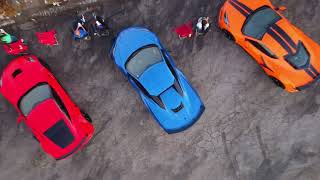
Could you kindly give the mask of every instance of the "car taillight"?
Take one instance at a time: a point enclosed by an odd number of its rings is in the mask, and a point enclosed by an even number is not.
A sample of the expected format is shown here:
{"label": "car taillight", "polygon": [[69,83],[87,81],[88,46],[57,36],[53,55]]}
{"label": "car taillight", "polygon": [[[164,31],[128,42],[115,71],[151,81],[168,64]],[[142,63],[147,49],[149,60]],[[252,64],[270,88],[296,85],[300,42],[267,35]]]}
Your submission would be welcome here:
{"label": "car taillight", "polygon": [[2,87],[2,76],[0,79],[0,87]]}

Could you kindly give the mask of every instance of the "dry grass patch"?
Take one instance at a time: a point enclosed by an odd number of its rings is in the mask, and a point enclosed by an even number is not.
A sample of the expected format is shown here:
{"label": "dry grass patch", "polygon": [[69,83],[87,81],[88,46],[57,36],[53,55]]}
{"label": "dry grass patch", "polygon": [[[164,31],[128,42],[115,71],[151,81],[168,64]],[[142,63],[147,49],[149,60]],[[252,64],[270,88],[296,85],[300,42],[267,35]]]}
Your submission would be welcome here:
{"label": "dry grass patch", "polygon": [[11,1],[5,0],[0,0],[0,16],[7,17],[12,17],[18,15],[19,11],[20,13],[23,6],[23,3],[12,3]]}

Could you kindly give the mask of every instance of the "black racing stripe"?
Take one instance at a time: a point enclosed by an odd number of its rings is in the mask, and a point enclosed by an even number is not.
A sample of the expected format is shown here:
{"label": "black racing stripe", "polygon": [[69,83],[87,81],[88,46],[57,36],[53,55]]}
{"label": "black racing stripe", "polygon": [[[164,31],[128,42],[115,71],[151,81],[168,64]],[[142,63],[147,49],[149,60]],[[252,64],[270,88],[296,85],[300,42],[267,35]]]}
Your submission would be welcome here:
{"label": "black racing stripe", "polygon": [[287,43],[277,34],[275,32],[272,28],[269,28],[267,32],[267,33],[275,39],[288,53],[289,54],[293,54],[292,50],[291,49]]}
{"label": "black racing stripe", "polygon": [[314,79],[317,77],[312,73],[310,69],[304,69],[305,72]]}
{"label": "black racing stripe", "polygon": [[313,65],[310,65],[310,70],[317,76],[319,76],[320,75],[318,71],[317,71]]}
{"label": "black racing stripe", "polygon": [[272,25],[272,26],[274,29],[275,30],[289,43],[292,48],[297,49],[297,45],[292,39],[282,28],[275,24]]}
{"label": "black racing stripe", "polygon": [[254,11],[247,6],[237,0],[230,0],[232,1],[248,12],[250,14],[254,12]]}
{"label": "black racing stripe", "polygon": [[234,1],[229,1],[230,4],[235,8],[243,15],[244,15],[246,18],[250,15],[240,7],[233,2]]}

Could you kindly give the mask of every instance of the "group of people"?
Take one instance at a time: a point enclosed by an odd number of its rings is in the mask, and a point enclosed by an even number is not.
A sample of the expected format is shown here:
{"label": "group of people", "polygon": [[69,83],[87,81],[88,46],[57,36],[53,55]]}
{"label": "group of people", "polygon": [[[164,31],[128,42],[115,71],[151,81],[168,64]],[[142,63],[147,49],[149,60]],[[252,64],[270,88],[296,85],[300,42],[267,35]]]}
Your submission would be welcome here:
{"label": "group of people", "polygon": [[[92,15],[93,17],[88,22],[82,14],[81,18],[77,17],[72,26],[73,31],[73,38],[76,40],[86,39],[90,39],[90,35],[89,32],[96,36],[105,36],[109,35],[109,30],[103,17],[97,16],[94,12]],[[9,54],[14,55],[25,52],[28,48],[23,39],[19,39],[13,35],[8,33],[4,29],[0,29],[0,42],[4,47],[5,51]],[[56,31],[52,30],[50,31],[46,30],[45,32],[37,32],[36,34],[38,39],[41,44],[52,46],[55,45],[59,45],[56,36]]]}
{"label": "group of people", "polygon": [[[92,31],[93,35],[98,36],[104,36],[109,35],[109,28],[105,22],[104,18],[93,13],[93,18],[91,18],[88,22],[86,19],[83,14],[82,16],[77,18],[73,25],[73,33],[74,39],[78,40],[81,39],[90,39],[90,36],[89,31]],[[194,30],[197,35],[205,35],[210,29],[210,21],[209,17],[200,17],[195,24],[193,23],[192,23],[194,27],[190,28]]]}
{"label": "group of people", "polygon": [[201,17],[195,20],[192,20],[175,28],[175,31],[177,35],[178,35],[180,39],[189,38],[191,38],[195,33],[197,37],[198,36],[204,36],[210,29],[210,22],[209,17]]}
{"label": "group of people", "polygon": [[[93,19],[89,21],[88,23],[83,14],[80,18],[77,18],[75,22],[73,24],[73,35],[74,39],[78,40],[81,39],[85,39],[90,36],[88,28],[92,31],[94,35],[102,36],[104,35],[108,35],[109,31],[104,19],[100,16],[97,16],[94,12],[93,14]],[[197,35],[205,35],[208,31],[209,33],[210,26],[209,17],[200,17],[197,21],[196,25],[195,26],[195,31]],[[8,33],[4,30],[0,28],[0,40],[2,44],[10,44],[17,41],[19,40],[14,36]]]}
{"label": "group of people", "polygon": [[94,13],[93,12],[92,17],[88,22],[86,19],[84,16],[85,15],[82,15],[76,19],[73,24],[73,36],[75,40],[84,39],[88,39],[90,36],[89,31],[91,31],[92,32],[94,36],[105,36],[109,35],[109,29],[103,17],[102,16],[98,16]]}

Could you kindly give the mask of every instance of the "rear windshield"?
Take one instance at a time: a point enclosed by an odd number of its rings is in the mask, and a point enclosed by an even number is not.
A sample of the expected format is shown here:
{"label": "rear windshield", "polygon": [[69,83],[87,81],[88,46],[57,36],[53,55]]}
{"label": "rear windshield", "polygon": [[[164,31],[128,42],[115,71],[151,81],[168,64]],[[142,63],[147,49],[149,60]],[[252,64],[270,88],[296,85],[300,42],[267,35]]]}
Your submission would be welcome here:
{"label": "rear windshield", "polygon": [[270,26],[274,24],[281,19],[281,15],[280,17],[273,9],[266,7],[264,7],[258,10],[249,17],[245,24],[243,29],[243,33],[248,36],[258,39],[262,39],[265,33],[266,33]]}
{"label": "rear windshield", "polygon": [[71,144],[74,140],[74,137],[67,126],[63,120],[61,120],[59,121],[45,132],[44,135],[57,145],[62,148],[64,148]]}
{"label": "rear windshield", "polygon": [[301,69],[309,65],[310,59],[309,54],[307,50],[301,41],[300,43],[299,41],[297,52],[294,54],[290,54],[285,57],[285,58],[293,67],[297,69]]}
{"label": "rear windshield", "polygon": [[34,88],[25,95],[22,98],[19,104],[19,107],[24,116],[28,116],[31,111],[38,105],[48,99],[52,98],[51,88],[50,88],[48,84],[43,84],[39,85]]}
{"label": "rear windshield", "polygon": [[158,63],[162,61],[162,56],[160,50],[157,46],[148,46],[144,48],[139,50],[140,51],[135,52],[129,60],[126,65],[126,68],[130,74],[131,74],[137,78],[139,78],[147,69],[153,65]]}

